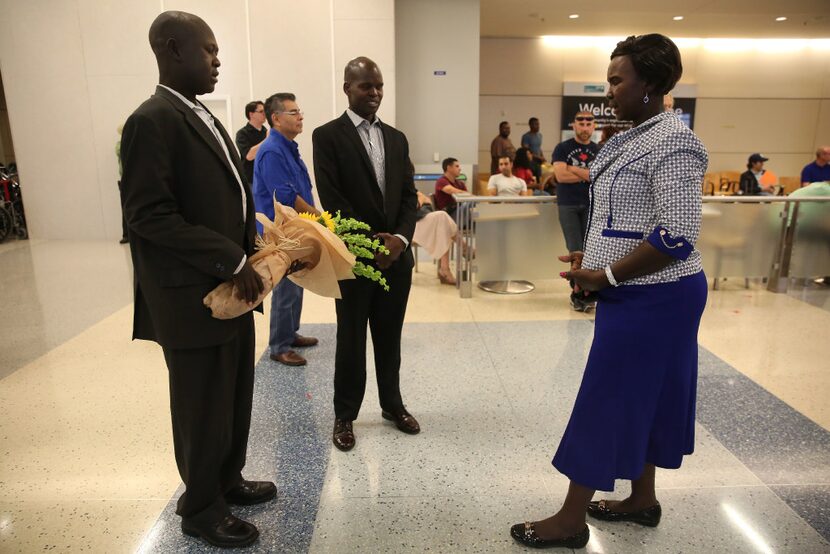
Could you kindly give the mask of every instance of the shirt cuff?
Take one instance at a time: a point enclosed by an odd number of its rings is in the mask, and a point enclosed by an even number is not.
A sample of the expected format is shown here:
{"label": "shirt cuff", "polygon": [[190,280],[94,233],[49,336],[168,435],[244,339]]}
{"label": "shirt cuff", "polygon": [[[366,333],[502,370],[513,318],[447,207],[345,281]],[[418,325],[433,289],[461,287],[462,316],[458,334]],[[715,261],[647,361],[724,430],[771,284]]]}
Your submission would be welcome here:
{"label": "shirt cuff", "polygon": [[672,236],[667,229],[661,226],[657,226],[648,237],[647,241],[658,250],[674,258],[681,260],[686,260],[693,250],[692,244],[683,236]]}
{"label": "shirt cuff", "polygon": [[240,272],[247,260],[247,255],[243,255],[243,257],[241,261],[235,270],[233,274],[233,275],[237,275]]}
{"label": "shirt cuff", "polygon": [[405,245],[405,249],[409,247],[409,242],[403,235],[399,234],[397,234],[393,235],[401,239]]}

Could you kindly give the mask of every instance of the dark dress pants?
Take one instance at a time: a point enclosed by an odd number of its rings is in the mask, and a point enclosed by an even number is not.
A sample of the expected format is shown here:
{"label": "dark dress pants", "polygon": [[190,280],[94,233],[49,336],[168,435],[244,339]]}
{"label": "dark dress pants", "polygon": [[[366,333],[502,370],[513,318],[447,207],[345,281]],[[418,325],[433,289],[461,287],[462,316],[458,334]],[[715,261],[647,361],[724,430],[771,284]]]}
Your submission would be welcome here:
{"label": "dark dress pants", "polygon": [[238,326],[238,334],[229,342],[211,347],[194,349],[164,349],[169,375],[174,446],[177,465],[186,489],[178,501],[177,512],[183,519],[194,524],[212,523],[231,513],[224,499],[225,493],[240,483],[245,462],[251,415],[254,380],[254,326],[252,313],[248,313],[233,320]]}
{"label": "dark dress pants", "polygon": [[336,418],[351,421],[357,418],[365,392],[366,382],[366,357],[367,323],[371,331],[380,404],[383,410],[393,411],[403,407],[399,376],[401,360],[401,334],[411,284],[412,274],[410,269],[383,272],[390,289],[387,293],[378,284],[361,277],[340,282],[342,299],[336,300],[337,330],[334,388],[334,409]]}

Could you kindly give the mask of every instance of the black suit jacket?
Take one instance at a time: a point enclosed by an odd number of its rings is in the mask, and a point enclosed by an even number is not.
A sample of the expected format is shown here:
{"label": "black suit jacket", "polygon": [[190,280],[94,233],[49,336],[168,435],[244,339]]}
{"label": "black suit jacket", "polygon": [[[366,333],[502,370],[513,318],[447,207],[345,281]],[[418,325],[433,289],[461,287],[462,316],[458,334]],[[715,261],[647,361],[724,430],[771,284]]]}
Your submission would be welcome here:
{"label": "black suit jacket", "polygon": [[[202,302],[204,296],[223,281],[230,279],[245,254],[253,253],[255,230],[254,206],[250,189],[242,176],[247,198],[247,219],[243,220],[241,190],[223,151],[213,134],[195,112],[162,86],[157,88],[155,94],[136,109],[124,125],[121,143],[121,158],[123,162],[122,203],[129,228],[131,252],[135,271],[135,305],[133,338],[154,340],[166,348],[199,348],[223,343],[233,338],[239,326],[230,321],[214,319]],[[222,125],[215,121],[239,174],[243,175],[241,164],[233,144]]]}
{"label": "black suit jacket", "polygon": [[[312,137],[316,185],[323,208],[333,214],[340,210],[342,217],[353,217],[368,224],[374,232],[383,232],[402,235],[411,243],[415,227],[417,207],[417,194],[410,168],[408,143],[404,134],[393,127],[380,123],[384,139],[386,190],[385,197],[381,194],[370,159],[354,125],[345,112],[342,116],[314,130]],[[407,248],[390,269],[409,270],[415,265],[411,250]]]}

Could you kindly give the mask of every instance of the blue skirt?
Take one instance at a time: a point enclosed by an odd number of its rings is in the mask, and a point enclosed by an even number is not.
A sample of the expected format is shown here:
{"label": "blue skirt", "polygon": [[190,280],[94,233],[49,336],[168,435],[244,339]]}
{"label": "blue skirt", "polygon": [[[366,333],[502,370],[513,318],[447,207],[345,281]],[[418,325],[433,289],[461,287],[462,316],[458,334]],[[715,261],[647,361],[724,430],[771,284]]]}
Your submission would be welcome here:
{"label": "blue skirt", "polygon": [[594,337],[583,378],[569,422],[552,462],[556,468],[574,482],[592,489],[613,491],[615,479],[639,479],[647,462],[663,468],[675,469],[681,466],[682,456],[693,453],[698,357],[697,336],[701,317],[707,298],[707,280],[701,272],[672,283],[610,287],[599,292]]}

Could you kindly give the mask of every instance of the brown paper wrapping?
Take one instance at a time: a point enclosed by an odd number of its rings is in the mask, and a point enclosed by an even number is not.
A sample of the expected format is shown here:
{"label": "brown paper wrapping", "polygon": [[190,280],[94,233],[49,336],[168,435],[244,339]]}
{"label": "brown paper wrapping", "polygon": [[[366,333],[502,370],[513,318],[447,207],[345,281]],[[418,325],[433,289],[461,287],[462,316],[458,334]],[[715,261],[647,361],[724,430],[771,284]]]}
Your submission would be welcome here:
{"label": "brown paper wrapping", "polygon": [[[296,211],[275,201],[275,218],[273,222],[260,212],[256,214],[257,219],[263,226],[263,235],[257,239],[258,251],[249,258],[253,268],[262,278],[264,289],[253,305],[258,305],[273,289],[284,276],[292,262],[297,260],[306,263],[308,267],[287,276],[296,284],[311,292],[327,297],[340,298],[339,280],[355,278],[352,269],[356,259],[340,238],[320,223],[299,217]],[[233,319],[253,309],[237,296],[238,290],[230,280],[218,286],[203,299],[204,305],[210,309],[213,317],[220,319]]]}

